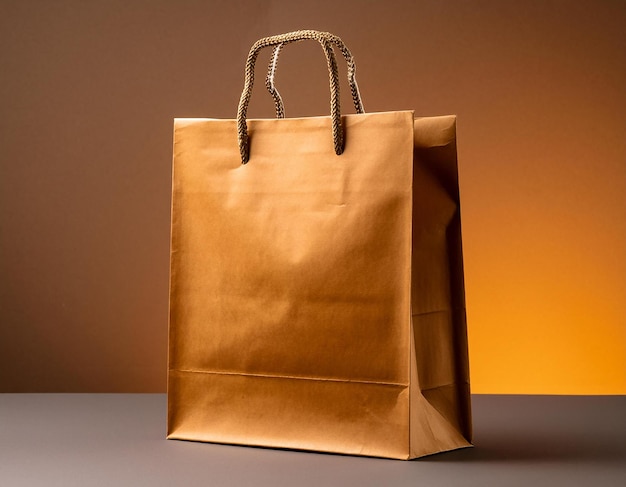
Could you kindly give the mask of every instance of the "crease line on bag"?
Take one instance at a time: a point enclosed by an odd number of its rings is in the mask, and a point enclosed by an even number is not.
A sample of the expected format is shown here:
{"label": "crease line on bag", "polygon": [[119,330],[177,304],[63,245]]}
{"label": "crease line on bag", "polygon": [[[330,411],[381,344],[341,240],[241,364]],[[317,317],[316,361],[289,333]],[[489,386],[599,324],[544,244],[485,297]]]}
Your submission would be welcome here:
{"label": "crease line on bag", "polygon": [[451,313],[455,311],[463,311],[466,309],[464,308],[453,308],[451,309],[446,309],[430,311],[423,312],[417,313],[412,313],[411,315],[412,317],[419,316],[423,316],[432,314],[443,313]]}
{"label": "crease line on bag", "polygon": [[187,369],[171,369],[170,372],[193,373],[215,375],[224,375],[248,377],[270,378],[277,379],[290,379],[316,381],[363,384],[367,384],[400,387],[409,387],[408,383],[402,383],[378,381],[359,380],[355,380],[332,378],[310,377],[266,374],[257,374],[221,371],[211,371]]}
{"label": "crease line on bag", "polygon": [[442,388],[456,386],[464,384],[469,385],[469,381],[465,380],[461,381],[457,381],[445,384],[435,386],[427,388],[420,388],[419,390],[422,392],[426,392],[436,390]]}

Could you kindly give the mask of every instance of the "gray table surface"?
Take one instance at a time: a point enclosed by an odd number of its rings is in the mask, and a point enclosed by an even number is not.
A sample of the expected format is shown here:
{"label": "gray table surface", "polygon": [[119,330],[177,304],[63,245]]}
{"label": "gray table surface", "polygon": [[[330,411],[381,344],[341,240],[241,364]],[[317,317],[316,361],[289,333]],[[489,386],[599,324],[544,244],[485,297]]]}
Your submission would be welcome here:
{"label": "gray table surface", "polygon": [[407,462],[391,460],[165,440],[166,397],[162,394],[0,394],[0,486],[8,486],[316,486],[583,486],[626,486],[626,396],[517,396],[473,395],[475,448],[445,453]]}

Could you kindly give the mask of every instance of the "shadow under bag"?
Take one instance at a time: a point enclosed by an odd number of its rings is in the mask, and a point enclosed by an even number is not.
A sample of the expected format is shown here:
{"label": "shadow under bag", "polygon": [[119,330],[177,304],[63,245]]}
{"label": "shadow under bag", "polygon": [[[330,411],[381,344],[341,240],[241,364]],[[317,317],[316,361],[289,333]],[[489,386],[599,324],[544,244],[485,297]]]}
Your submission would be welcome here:
{"label": "shadow under bag", "polygon": [[[168,391],[168,438],[406,459],[471,446],[471,417],[454,116],[415,118],[412,111],[363,113],[352,56],[339,37],[321,31],[300,31],[261,39],[252,47],[246,65],[246,80],[236,120],[176,119],[174,131]],[[330,74],[331,117],[284,118],[282,101],[273,84],[274,69],[281,47],[305,39],[317,40],[324,50]],[[257,55],[265,47],[275,48],[266,85],[276,101],[277,119],[246,120]],[[356,114],[339,114],[339,83],[334,48],[345,57]]]}

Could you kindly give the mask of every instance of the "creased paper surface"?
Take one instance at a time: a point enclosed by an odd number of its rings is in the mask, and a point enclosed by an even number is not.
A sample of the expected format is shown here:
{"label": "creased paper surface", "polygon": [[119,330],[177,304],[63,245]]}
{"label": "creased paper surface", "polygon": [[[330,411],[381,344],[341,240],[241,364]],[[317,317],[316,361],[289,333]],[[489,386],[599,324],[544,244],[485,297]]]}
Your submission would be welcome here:
{"label": "creased paper surface", "polygon": [[[333,152],[329,117],[249,121],[250,162],[241,165],[234,120],[176,119],[175,126],[172,216],[168,403],[168,438],[173,438],[401,458],[407,458],[468,445],[469,425],[468,392],[462,274],[458,228],[458,184],[448,176],[457,174],[453,118],[414,120],[412,111],[343,116],[347,144],[341,157]],[[433,438],[419,442],[424,425],[435,429]],[[437,388],[437,395],[422,393],[425,388]]]}

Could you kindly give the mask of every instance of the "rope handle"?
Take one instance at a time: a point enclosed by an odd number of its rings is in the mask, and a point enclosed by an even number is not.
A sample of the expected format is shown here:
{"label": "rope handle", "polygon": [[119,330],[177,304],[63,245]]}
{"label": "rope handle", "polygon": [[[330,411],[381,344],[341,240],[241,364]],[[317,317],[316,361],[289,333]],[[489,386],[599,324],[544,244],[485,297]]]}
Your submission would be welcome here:
{"label": "rope handle", "polygon": [[[356,79],[356,67],[353,56],[347,47],[339,37],[330,34],[327,39],[339,49],[345,60],[348,72],[348,81],[356,113],[364,113],[364,109],[358,86]],[[269,63],[265,83],[267,89],[274,101],[276,114],[276,118],[285,118],[285,112],[283,100],[275,85],[275,77],[277,66],[278,58],[284,43],[281,43],[275,46]]]}
{"label": "rope handle", "polygon": [[[331,98],[331,104],[332,133],[335,152],[339,156],[343,151],[344,136],[341,123],[338,70],[332,44],[339,46],[344,43],[337,37],[329,33],[310,30],[303,30],[259,39],[251,48],[245,65],[245,81],[238,107],[237,119],[238,142],[243,165],[249,161],[249,138],[246,121],[247,111],[254,82],[254,68],[259,52],[266,47],[283,45],[308,39],[316,40],[321,44],[327,61]],[[278,59],[276,54],[272,60]]]}

